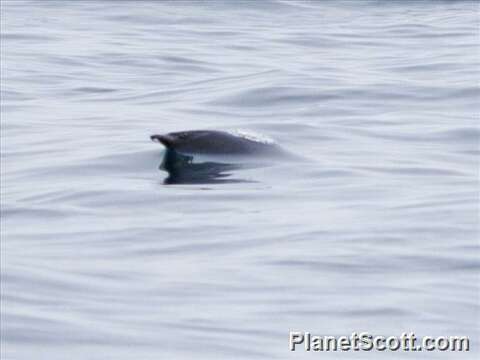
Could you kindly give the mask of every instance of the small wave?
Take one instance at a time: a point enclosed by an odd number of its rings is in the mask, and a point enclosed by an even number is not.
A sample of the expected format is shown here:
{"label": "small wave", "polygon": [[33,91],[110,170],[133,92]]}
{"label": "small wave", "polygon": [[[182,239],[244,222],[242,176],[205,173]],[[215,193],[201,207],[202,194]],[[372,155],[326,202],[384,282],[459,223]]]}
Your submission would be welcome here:
{"label": "small wave", "polygon": [[88,93],[108,93],[118,91],[117,89],[106,88],[96,87],[80,87],[73,89],[73,90],[77,92]]}
{"label": "small wave", "polygon": [[209,104],[216,105],[225,105],[237,107],[252,106],[285,106],[303,104],[320,103],[320,102],[338,98],[337,95],[324,92],[317,89],[300,88],[281,86],[275,87],[258,87],[254,89],[250,89],[245,91],[209,102]]}
{"label": "small wave", "polygon": [[2,39],[5,40],[23,41],[42,42],[49,42],[57,40],[53,37],[45,35],[35,34],[29,33],[31,34],[13,33],[6,33],[2,35]]}
{"label": "small wave", "polygon": [[462,172],[458,171],[438,168],[418,167],[374,167],[362,166],[357,169],[380,173],[400,175],[411,176],[465,176],[466,174]]}

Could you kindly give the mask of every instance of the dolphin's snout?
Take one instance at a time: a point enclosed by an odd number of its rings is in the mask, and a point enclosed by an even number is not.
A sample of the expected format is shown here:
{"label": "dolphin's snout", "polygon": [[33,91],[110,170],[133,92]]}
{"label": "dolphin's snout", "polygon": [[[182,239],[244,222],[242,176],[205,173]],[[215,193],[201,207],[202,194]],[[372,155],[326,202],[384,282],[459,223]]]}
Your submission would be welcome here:
{"label": "dolphin's snout", "polygon": [[170,148],[172,145],[172,140],[173,140],[170,136],[166,135],[151,135],[150,137],[152,141],[161,143],[163,145],[168,148]]}

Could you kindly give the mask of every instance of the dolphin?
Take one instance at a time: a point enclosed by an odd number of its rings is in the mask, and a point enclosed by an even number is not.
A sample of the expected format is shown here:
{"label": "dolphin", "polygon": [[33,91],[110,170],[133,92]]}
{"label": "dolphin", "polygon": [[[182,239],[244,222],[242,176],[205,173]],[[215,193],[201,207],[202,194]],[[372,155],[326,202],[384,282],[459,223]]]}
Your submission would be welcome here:
{"label": "dolphin", "polygon": [[166,149],[162,162],[159,168],[168,172],[169,176],[165,179],[164,184],[194,184],[217,183],[245,182],[245,180],[234,179],[230,177],[234,170],[264,166],[270,163],[268,160],[287,153],[271,139],[255,134],[244,132],[234,132],[214,130],[193,130],[189,131],[175,132],[164,134],[155,134],[150,137],[152,141],[161,143]]}

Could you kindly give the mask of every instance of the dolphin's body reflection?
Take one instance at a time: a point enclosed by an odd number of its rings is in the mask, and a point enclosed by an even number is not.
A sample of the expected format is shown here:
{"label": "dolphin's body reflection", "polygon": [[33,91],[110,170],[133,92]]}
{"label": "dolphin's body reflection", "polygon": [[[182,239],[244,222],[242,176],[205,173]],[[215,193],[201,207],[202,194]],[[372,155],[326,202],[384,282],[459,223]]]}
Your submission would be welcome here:
{"label": "dolphin's body reflection", "polygon": [[168,184],[206,184],[252,182],[232,177],[237,170],[264,166],[275,158],[285,158],[288,154],[270,139],[246,133],[211,130],[195,130],[158,135],[152,135],[151,139],[164,145],[166,149],[160,169],[167,171],[169,175],[163,183]]}
{"label": "dolphin's body reflection", "polygon": [[251,181],[234,178],[232,177],[234,171],[239,169],[253,167],[238,163],[231,163],[210,161],[196,162],[194,156],[180,154],[174,150],[166,149],[162,162],[159,167],[160,169],[168,172],[168,177],[164,180],[164,184],[214,184],[247,182]]}

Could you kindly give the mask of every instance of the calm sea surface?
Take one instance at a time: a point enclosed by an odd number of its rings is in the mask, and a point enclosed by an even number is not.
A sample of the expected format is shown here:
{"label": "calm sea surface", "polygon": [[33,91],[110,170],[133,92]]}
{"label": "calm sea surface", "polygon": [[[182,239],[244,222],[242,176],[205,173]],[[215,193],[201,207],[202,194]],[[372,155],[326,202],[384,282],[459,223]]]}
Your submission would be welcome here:
{"label": "calm sea surface", "polygon": [[[478,3],[457,1],[405,2],[370,1],[318,2],[263,1],[259,2],[1,1],[1,311],[1,359],[177,359],[402,358],[452,358],[452,353],[311,353],[287,351],[289,330],[340,336],[363,331],[386,336],[412,331],[418,335],[468,335],[473,349],[459,358],[477,358],[480,347],[479,167],[480,60]],[[234,171],[223,179],[241,179],[245,182],[164,185],[167,174],[159,169],[163,147],[150,141],[150,134],[204,128],[228,130],[243,129],[272,138],[302,160],[273,163],[265,167]]]}

